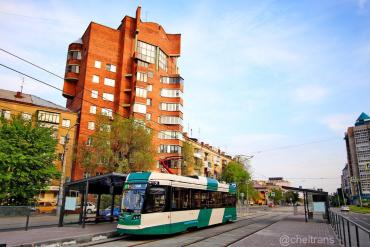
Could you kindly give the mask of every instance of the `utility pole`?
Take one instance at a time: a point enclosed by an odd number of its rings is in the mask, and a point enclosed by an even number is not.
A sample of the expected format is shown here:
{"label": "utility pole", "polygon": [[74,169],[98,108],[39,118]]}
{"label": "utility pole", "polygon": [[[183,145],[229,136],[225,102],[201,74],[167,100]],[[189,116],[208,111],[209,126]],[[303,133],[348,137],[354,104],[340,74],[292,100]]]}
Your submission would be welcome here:
{"label": "utility pole", "polygon": [[73,128],[77,126],[80,123],[76,123],[76,124],[69,128],[65,137],[64,138],[63,150],[62,159],[62,170],[61,179],[59,187],[58,199],[57,206],[57,216],[60,216],[62,204],[62,202],[64,195],[64,187],[65,179],[66,167],[66,163],[67,161],[66,156],[68,149],[68,143],[70,139],[69,135],[69,131]]}

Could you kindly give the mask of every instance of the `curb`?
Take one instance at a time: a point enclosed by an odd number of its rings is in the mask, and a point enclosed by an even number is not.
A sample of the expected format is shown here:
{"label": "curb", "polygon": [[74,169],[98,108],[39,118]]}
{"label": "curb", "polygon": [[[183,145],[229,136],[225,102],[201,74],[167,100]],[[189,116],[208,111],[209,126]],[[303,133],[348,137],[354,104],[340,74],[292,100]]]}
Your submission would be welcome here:
{"label": "curb", "polygon": [[70,246],[74,246],[79,244],[90,243],[101,241],[110,238],[118,237],[120,235],[115,231],[108,231],[110,232],[106,232],[90,234],[81,236],[70,237],[66,238],[49,240],[45,241],[31,243],[27,243],[19,245],[13,245],[10,247],[51,247]]}

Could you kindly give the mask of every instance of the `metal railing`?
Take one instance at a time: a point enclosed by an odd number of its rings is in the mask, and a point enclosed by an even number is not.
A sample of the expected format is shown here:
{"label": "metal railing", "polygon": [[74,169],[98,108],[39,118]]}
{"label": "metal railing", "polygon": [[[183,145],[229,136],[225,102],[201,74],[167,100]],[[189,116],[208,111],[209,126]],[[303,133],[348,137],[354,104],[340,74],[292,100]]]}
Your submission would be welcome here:
{"label": "metal railing", "polygon": [[358,247],[363,246],[369,246],[370,240],[370,230],[348,218],[331,210],[329,211],[330,223],[342,245],[351,247],[354,246]]}

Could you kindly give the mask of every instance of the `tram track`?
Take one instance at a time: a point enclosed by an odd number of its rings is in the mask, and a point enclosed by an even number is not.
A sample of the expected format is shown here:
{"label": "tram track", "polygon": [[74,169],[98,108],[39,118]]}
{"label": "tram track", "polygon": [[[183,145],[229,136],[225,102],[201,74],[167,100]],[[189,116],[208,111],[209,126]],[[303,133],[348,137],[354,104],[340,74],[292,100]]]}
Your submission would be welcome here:
{"label": "tram track", "polygon": [[[181,239],[185,239],[192,234],[197,235],[201,235],[205,231],[209,230],[214,229],[218,230],[218,231],[208,234],[206,236],[198,238],[195,236],[194,240],[190,242],[186,240],[186,243],[177,245],[175,246],[190,246],[206,241],[211,238],[216,237],[223,234],[228,233],[241,228],[241,227],[245,227],[250,225],[255,224],[262,220],[267,220],[270,215],[271,218],[271,214],[267,213],[265,214],[257,215],[253,217],[238,220],[234,224],[226,225],[217,225],[206,228],[201,229],[194,231],[187,232],[180,235],[179,234],[177,239],[183,238]],[[153,246],[162,246],[160,247],[169,246],[173,246],[173,244],[166,245],[166,243],[162,243],[167,240],[171,241],[171,237],[167,239],[153,240],[142,243],[135,244],[130,246],[144,246],[148,245]],[[265,228],[274,223],[278,221],[276,220],[264,227]],[[246,237],[245,234],[244,236],[235,241],[236,242]],[[263,227],[252,232],[251,234],[260,230],[263,229]],[[280,215],[273,218],[275,219],[281,217]],[[250,221],[246,224],[241,223],[246,221]],[[232,228],[227,229],[223,229],[228,226]],[[158,245],[154,244],[158,241]],[[162,241],[160,244],[159,241]],[[220,227],[219,229],[216,227]]]}
{"label": "tram track", "polygon": [[[150,239],[141,241],[135,237],[128,235],[117,237],[112,239],[108,239],[94,243],[87,243],[78,246],[102,246],[106,245],[111,246],[158,246],[164,247],[165,246],[196,246],[203,242],[205,242],[210,239],[232,232],[241,228],[247,227],[254,224],[266,224],[265,226],[259,227],[251,232],[247,235],[244,235],[234,241],[229,243],[230,244],[236,243],[247,236],[265,228],[278,221],[278,218],[282,218],[282,214],[277,215],[273,215],[270,213],[263,213],[251,217],[239,219],[233,223],[229,224],[221,224],[208,227],[192,231],[188,231],[183,233],[177,234],[170,236],[159,237],[154,239]],[[174,238],[177,240],[176,244],[173,244]],[[131,241],[139,241],[135,243]],[[189,238],[194,238],[190,240]]]}

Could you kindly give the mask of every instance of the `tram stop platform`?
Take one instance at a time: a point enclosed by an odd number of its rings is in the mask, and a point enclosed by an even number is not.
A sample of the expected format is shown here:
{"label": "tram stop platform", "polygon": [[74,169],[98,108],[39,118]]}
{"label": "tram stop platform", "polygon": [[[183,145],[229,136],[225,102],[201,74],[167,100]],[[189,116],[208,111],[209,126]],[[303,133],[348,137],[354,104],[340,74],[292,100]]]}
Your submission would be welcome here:
{"label": "tram stop platform", "polygon": [[21,246],[25,247],[30,246],[37,246],[44,245],[42,246],[52,245],[57,246],[70,245],[74,245],[78,243],[86,243],[110,238],[116,236],[116,232],[117,222],[108,223],[92,224],[86,224],[86,228],[83,228],[79,225],[66,225],[63,227],[58,227],[56,226],[44,228],[34,228],[27,231],[23,230],[0,232],[0,246],[5,243],[7,247],[12,246]]}

